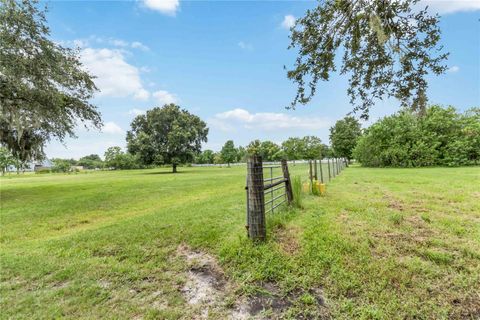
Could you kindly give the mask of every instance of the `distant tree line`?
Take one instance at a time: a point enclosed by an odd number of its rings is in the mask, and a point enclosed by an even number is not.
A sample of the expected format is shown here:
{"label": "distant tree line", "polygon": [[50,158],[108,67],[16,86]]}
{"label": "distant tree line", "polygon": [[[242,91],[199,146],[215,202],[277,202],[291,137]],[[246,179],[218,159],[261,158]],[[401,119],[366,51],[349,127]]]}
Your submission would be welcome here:
{"label": "distant tree line", "polygon": [[228,140],[218,153],[208,149],[197,154],[193,163],[202,164],[227,164],[238,162],[246,162],[248,155],[256,154],[261,156],[264,161],[278,161],[282,159],[293,160],[291,161],[306,159],[318,159],[322,157],[330,157],[334,154],[328,145],[321,143],[321,139],[315,136],[307,136],[303,137],[291,137],[280,144],[275,143],[269,140],[265,141],[255,140],[251,142],[245,147],[241,146],[235,147],[233,140]]}
{"label": "distant tree line", "polygon": [[353,157],[365,166],[384,167],[390,166],[395,167],[445,166],[475,165],[480,163],[480,108],[473,108],[463,113],[459,113],[454,107],[442,107],[437,105],[428,107],[422,116],[410,110],[404,110],[380,120],[367,128],[357,144],[353,152]]}

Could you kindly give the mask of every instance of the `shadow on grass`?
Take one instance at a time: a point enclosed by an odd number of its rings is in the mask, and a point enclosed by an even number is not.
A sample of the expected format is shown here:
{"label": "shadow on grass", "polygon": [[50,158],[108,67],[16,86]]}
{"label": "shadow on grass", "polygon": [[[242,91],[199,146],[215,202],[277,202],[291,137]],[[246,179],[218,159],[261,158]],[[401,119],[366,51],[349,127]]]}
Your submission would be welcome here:
{"label": "shadow on grass", "polygon": [[175,173],[174,173],[171,171],[158,171],[154,172],[147,172],[142,174],[151,175],[174,175],[187,173],[191,173],[191,171],[178,171]]}

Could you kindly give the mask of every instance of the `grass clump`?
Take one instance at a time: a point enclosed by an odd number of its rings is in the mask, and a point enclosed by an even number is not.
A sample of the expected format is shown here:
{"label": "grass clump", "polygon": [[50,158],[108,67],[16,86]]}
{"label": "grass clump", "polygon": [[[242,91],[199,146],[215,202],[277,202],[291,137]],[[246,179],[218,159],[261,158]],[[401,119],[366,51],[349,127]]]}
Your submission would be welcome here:
{"label": "grass clump", "polygon": [[303,208],[303,198],[304,196],[302,190],[302,180],[300,176],[294,176],[292,180],[293,200],[292,205],[297,208]]}
{"label": "grass clump", "polygon": [[402,214],[398,213],[393,213],[389,218],[391,222],[395,225],[399,225],[403,222],[404,218]]}

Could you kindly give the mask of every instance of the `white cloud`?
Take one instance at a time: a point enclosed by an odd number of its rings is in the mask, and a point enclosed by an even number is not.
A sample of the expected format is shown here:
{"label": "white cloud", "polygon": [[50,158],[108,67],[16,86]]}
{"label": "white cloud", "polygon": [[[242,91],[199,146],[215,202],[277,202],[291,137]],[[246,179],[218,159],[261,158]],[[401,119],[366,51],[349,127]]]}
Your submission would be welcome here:
{"label": "white cloud", "polygon": [[140,77],[140,72],[138,68],[126,62],[125,58],[122,51],[113,49],[102,49],[84,48],[80,53],[82,62],[87,70],[97,77],[94,81],[97,86],[100,90],[99,96],[108,96],[119,97],[134,96],[135,99],[145,100],[149,98],[149,93],[143,88]]}
{"label": "white cloud", "polygon": [[149,91],[146,90],[142,88],[143,89],[139,89],[134,95],[134,99],[136,100],[140,100],[145,101],[149,99],[150,95]]}
{"label": "white cloud", "polygon": [[251,51],[253,50],[253,45],[249,43],[243,42],[245,41],[240,41],[238,44],[239,47],[244,50]]}
{"label": "white cloud", "polygon": [[140,67],[140,71],[144,73],[148,73],[152,71],[149,67],[143,66],[144,67]]}
{"label": "white cloud", "polygon": [[294,116],[284,113],[272,113],[268,112],[262,113],[251,113],[244,109],[239,108],[216,114],[209,122],[213,126],[224,131],[234,131],[238,128],[253,130],[255,129],[265,131],[279,131],[288,129],[313,130],[330,127],[331,123],[328,119],[317,117],[304,117]]}
{"label": "white cloud", "polygon": [[103,127],[102,130],[103,133],[114,134],[122,134],[123,132],[123,131],[116,123],[112,122],[105,122]]}
{"label": "white cloud", "polygon": [[109,40],[112,45],[120,47],[126,47],[130,44],[129,43],[123,40],[117,39],[111,39]]}
{"label": "white cloud", "polygon": [[135,49],[140,49],[144,51],[148,51],[149,49],[149,47],[140,42],[136,41],[135,41],[133,42],[132,42],[130,46]]}
{"label": "white cloud", "polygon": [[167,92],[169,91],[161,90],[152,93],[153,98],[155,98],[160,105],[163,106],[164,104],[177,103],[178,99],[177,98],[174,94]]}
{"label": "white cloud", "polygon": [[63,41],[59,41],[59,44],[66,46],[83,48],[92,47],[96,45],[108,45],[113,47],[139,49],[143,51],[148,51],[151,49],[144,44],[138,41],[129,42],[121,39],[111,38],[104,38],[93,35],[86,38],[78,39]]}
{"label": "white cloud", "polygon": [[180,5],[179,0],[144,0],[143,2],[146,7],[153,10],[158,11],[164,14],[171,15],[175,15],[178,10]]}
{"label": "white cloud", "polygon": [[459,71],[461,69],[457,66],[453,66],[451,67],[446,71],[450,73],[455,73]]}
{"label": "white cloud", "polygon": [[291,28],[295,25],[295,20],[296,20],[294,16],[292,15],[286,15],[283,20],[281,24],[282,27],[286,29],[290,29]]}
{"label": "white cloud", "polygon": [[450,14],[458,12],[473,11],[480,10],[480,0],[422,0],[416,5],[420,8],[424,9],[423,8],[428,5],[430,11],[441,14]]}
{"label": "white cloud", "polygon": [[134,109],[129,110],[128,114],[131,115],[135,116],[142,115],[146,113],[146,111],[136,108],[132,108]]}

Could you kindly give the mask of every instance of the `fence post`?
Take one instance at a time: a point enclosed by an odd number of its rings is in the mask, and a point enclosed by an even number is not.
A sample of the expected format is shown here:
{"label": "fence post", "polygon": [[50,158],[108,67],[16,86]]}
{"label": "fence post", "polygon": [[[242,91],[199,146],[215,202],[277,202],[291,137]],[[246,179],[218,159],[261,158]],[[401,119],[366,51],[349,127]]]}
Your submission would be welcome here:
{"label": "fence post", "polygon": [[264,195],[264,184],[263,175],[262,158],[259,156],[252,156],[248,158],[247,169],[247,184],[249,201],[248,202],[248,236],[255,241],[264,241],[266,237],[265,212]]}
{"label": "fence post", "polygon": [[332,170],[333,178],[337,177],[336,176],[335,162],[335,158],[333,158],[332,161]]}
{"label": "fence post", "polygon": [[327,158],[328,172],[329,181],[328,179],[329,183],[331,180],[330,164],[330,158]]}
{"label": "fence post", "polygon": [[281,160],[281,164],[283,173],[283,176],[285,180],[285,187],[287,199],[288,204],[291,204],[293,200],[293,191],[289,173],[288,169],[288,165],[286,160]]}
{"label": "fence post", "polygon": [[317,166],[317,161],[315,158],[314,163],[314,176],[316,181],[318,181],[318,177]]}
{"label": "fence post", "polygon": [[313,188],[313,175],[312,164],[312,160],[309,160],[309,172],[310,184],[310,188]]}
{"label": "fence post", "polygon": [[324,181],[323,174],[322,163],[322,159],[320,159],[319,162],[320,170],[321,182],[323,185]]}

